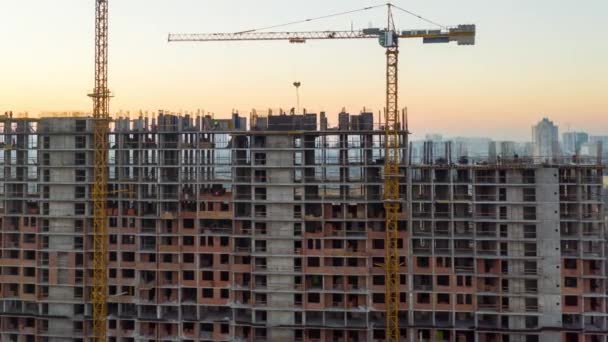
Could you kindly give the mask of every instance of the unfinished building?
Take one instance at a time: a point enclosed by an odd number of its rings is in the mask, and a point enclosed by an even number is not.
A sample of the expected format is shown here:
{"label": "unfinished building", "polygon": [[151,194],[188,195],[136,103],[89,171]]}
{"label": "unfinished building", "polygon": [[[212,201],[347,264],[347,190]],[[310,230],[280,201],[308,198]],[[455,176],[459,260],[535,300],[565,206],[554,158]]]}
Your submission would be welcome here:
{"label": "unfinished building", "polygon": [[[109,137],[109,270],[108,335],[111,341],[384,341],[385,286],[383,264],[385,243],[382,179],[384,163],[383,130],[374,125],[373,113],[339,114],[339,127],[329,128],[325,114],[254,116],[251,123],[235,114],[231,119],[215,120],[210,117],[159,114],[156,118],[115,119]],[[606,239],[601,192],[602,167],[596,161],[572,160],[541,164],[529,159],[476,161],[433,155],[428,146],[421,161],[408,158],[407,131],[402,130],[402,206],[400,226],[400,327],[403,341],[549,341],[606,342],[608,333]],[[0,340],[5,341],[87,341],[91,335],[92,233],[93,119],[85,117],[51,117],[25,120],[6,116],[0,119]]]}

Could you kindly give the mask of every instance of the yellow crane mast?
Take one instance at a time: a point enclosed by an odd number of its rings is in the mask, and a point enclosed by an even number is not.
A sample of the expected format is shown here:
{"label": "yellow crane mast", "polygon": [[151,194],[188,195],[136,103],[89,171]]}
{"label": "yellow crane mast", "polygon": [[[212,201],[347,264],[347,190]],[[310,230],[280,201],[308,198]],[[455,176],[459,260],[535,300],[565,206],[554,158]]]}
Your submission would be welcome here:
{"label": "yellow crane mast", "polygon": [[386,243],[384,265],[385,275],[386,334],[388,341],[399,341],[400,330],[399,325],[399,274],[398,222],[401,203],[399,184],[400,177],[399,136],[398,82],[398,39],[394,36],[395,28],[390,4],[388,10],[387,34],[382,44],[386,49],[386,77],[385,140],[384,189],[383,195],[385,212]]}
{"label": "yellow crane mast", "polygon": [[[293,43],[304,43],[309,40],[376,39],[386,50],[386,99],[384,135],[385,144],[384,187],[383,197],[385,210],[386,250],[384,267],[385,271],[386,332],[387,341],[399,341],[399,276],[398,223],[402,200],[399,189],[400,179],[402,178],[400,156],[400,133],[403,129],[399,121],[398,94],[398,59],[400,38],[422,38],[424,43],[446,43],[454,41],[461,45],[473,45],[475,41],[476,29],[475,25],[461,25],[450,28],[440,25],[395,5],[389,3],[385,5],[367,7],[362,9],[335,14],[264,28],[232,33],[176,34],[169,34],[168,42],[250,41],[284,40]],[[315,20],[373,9],[381,6],[387,6],[387,28],[370,28],[361,30],[341,31],[277,32],[265,32],[261,30],[308,22]],[[440,29],[422,30],[407,30],[398,32],[395,27],[393,16],[393,9],[397,9],[440,27]]]}
{"label": "yellow crane mast", "polygon": [[93,137],[94,151],[94,179],[92,192],[93,206],[93,284],[91,296],[93,319],[93,339],[98,342],[106,342],[107,298],[107,213],[106,209],[107,203],[108,150],[109,106],[110,93],[108,87],[108,0],[96,0],[95,35],[95,85],[93,93],[89,95],[93,100],[94,133]]}

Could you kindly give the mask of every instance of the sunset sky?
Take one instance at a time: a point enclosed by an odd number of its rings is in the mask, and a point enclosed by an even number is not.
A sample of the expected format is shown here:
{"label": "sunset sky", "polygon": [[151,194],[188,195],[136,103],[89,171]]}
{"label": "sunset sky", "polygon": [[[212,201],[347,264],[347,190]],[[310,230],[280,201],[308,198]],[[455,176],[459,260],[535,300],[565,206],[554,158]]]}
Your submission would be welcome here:
{"label": "sunset sky", "polygon": [[[116,96],[111,103],[112,112],[167,109],[172,111],[202,109],[227,117],[233,108],[247,115],[252,108],[289,108],[295,106],[295,91],[291,82],[300,80],[302,104],[310,112],[324,110],[333,115],[343,107],[355,114],[365,107],[378,111],[384,103],[384,52],[376,41],[316,41],[295,45],[284,42],[196,43],[167,43],[167,33],[239,31],[375,5],[382,2],[355,0],[260,1],[160,0],[110,0],[110,87]],[[411,130],[420,135],[437,131],[448,135],[491,136],[501,139],[529,139],[531,125],[546,115],[556,122],[562,131],[568,128],[608,134],[608,19],[608,0],[567,1],[559,0],[463,0],[458,2],[441,0],[409,1],[401,0],[393,3],[446,25],[474,23],[478,28],[477,46],[459,46],[455,44],[424,45],[418,40],[402,41],[400,60],[400,104],[409,108]],[[35,114],[44,111],[91,110],[91,101],[86,95],[93,86],[94,0],[2,0],[0,6],[0,111],[28,112]],[[357,14],[283,28],[291,31],[385,27],[385,9],[375,9]],[[403,13],[395,13],[399,29],[436,28]]]}

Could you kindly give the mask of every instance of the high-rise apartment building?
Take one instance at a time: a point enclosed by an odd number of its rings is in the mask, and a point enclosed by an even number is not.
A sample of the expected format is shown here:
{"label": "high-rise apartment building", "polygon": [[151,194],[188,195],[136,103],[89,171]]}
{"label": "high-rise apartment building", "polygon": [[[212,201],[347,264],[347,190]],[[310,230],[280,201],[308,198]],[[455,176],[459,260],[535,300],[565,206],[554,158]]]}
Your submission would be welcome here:
{"label": "high-rise apartment building", "polygon": [[592,135],[590,136],[589,137],[589,143],[596,144],[598,143],[602,145],[604,149],[608,149],[608,135]]}
{"label": "high-rise apartment building", "polygon": [[547,118],[543,118],[540,122],[532,127],[533,156],[540,161],[549,161],[560,157],[558,126],[554,125],[554,123]]}
{"label": "high-rise apartment building", "polygon": [[604,160],[605,163],[608,158],[608,135],[594,135],[589,137],[589,143],[591,144],[595,144],[596,146],[596,155],[601,155]]}
{"label": "high-rise apartment building", "polygon": [[490,138],[478,137],[455,137],[450,139],[453,143],[454,147],[453,149],[453,153],[456,153],[455,157],[465,156],[478,157],[487,157],[489,145],[492,141]]}
{"label": "high-rise apartment building", "polygon": [[584,156],[592,156],[601,157],[605,164],[608,159],[608,136],[604,136],[598,135],[594,136],[589,136],[589,141],[581,145],[580,154]]}
{"label": "high-rise apartment building", "polygon": [[[384,341],[385,277],[382,267],[386,248],[382,185],[384,160],[383,131],[374,127],[371,113],[341,117],[350,127],[318,129],[316,114],[254,116],[249,128],[238,114],[227,120],[162,114],[154,119],[115,119],[109,138],[109,185],[108,341]],[[407,132],[401,131],[402,209],[399,224],[401,329],[402,341],[528,341],[608,342],[606,234],[601,196],[601,166],[589,159],[564,162],[556,159],[541,165],[526,157],[478,162],[433,157],[434,146],[426,144],[422,160],[409,164]],[[87,341],[91,335],[92,237],[91,182],[93,178],[92,119],[76,117],[22,119],[3,117],[0,124],[0,341]]]}
{"label": "high-rise apartment building", "polygon": [[581,149],[581,146],[589,141],[589,134],[582,132],[566,132],[562,134],[562,142],[563,150],[564,154],[568,155],[572,155],[579,154]]}

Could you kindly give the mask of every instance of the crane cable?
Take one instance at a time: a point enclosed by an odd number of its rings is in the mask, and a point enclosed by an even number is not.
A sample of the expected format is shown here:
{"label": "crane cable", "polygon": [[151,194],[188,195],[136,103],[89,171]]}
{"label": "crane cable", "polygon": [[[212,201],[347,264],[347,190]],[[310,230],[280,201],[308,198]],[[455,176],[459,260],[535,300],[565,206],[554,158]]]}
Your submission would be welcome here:
{"label": "crane cable", "polygon": [[443,29],[447,29],[447,26],[440,24],[434,21],[424,17],[411,11],[405,9],[393,4],[389,5],[391,6],[406,13],[418,18],[426,22],[439,27]]}
{"label": "crane cable", "polygon": [[307,19],[290,22],[282,24],[275,25],[264,27],[247,30],[238,32],[235,34],[241,34],[270,29],[288,26],[298,24],[334,17],[355,13],[369,10],[381,7],[386,6],[386,4],[382,4],[380,5],[370,6],[358,9],[326,15]]}
{"label": "crane cable", "polygon": [[237,32],[234,34],[241,34],[272,29],[294,25],[299,24],[335,17],[361,12],[385,6],[390,6],[435,26],[437,26],[443,29],[447,29],[447,26],[422,16],[418,14],[403,8],[394,4],[381,4],[380,5],[370,6],[358,9],[335,13],[327,15],[294,21],[286,23],[263,27],[246,30]]}

